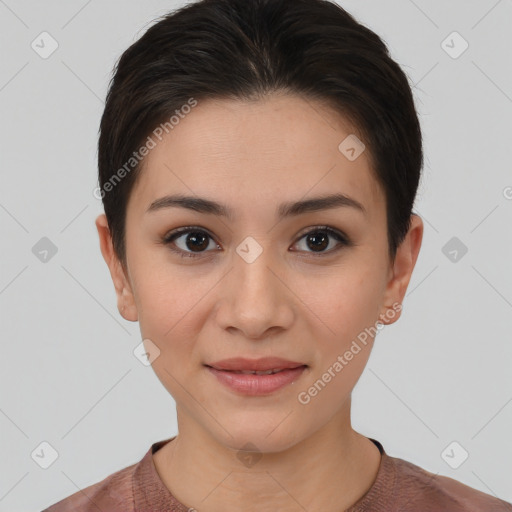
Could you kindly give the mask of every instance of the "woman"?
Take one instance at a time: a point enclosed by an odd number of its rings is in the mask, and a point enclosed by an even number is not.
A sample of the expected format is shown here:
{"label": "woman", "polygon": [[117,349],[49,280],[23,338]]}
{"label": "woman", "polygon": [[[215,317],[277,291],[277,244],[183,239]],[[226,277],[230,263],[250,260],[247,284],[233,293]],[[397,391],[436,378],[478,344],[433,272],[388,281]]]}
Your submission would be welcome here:
{"label": "woman", "polygon": [[179,435],[153,444],[141,461],[49,507],[47,511],[221,511],[249,510],[396,511],[401,510],[512,511],[506,502],[387,454],[380,442],[357,433],[350,424],[351,393],[367,362],[380,326],[396,322],[419,253],[423,232],[422,218],[412,212],[423,161],[421,131],[406,75],[390,57],[383,41],[334,3],[320,0],[202,0],[163,17],[122,55],[107,96],[99,142],[99,190],[106,212],[96,220],[102,254],[110,270],[123,318],[140,323],[145,357],[176,402]]}

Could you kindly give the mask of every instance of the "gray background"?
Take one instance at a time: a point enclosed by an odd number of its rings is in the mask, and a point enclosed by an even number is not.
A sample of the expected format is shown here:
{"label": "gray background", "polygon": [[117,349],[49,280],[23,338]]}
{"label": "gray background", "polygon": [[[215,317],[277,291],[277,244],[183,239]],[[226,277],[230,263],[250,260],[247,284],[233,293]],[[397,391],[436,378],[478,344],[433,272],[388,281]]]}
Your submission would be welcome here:
{"label": "gray background", "polygon": [[[110,72],[118,56],[147,29],[154,19],[183,2],[156,0],[98,0],[48,1],[0,0],[0,159],[0,223],[1,227],[0,298],[2,353],[0,360],[0,511],[37,511],[141,459],[152,443],[176,434],[175,404],[149,367],[142,365],[131,352],[141,342],[138,324],[127,322],[118,314],[113,285],[100,252],[94,220],[103,208],[95,197],[97,132]],[[367,368],[354,391],[353,422],[357,431],[381,441],[389,454],[406,459],[432,472],[450,476],[485,492],[512,502],[512,352],[509,321],[512,311],[512,183],[510,137],[512,133],[511,1],[339,0],[345,8],[382,37],[411,80],[424,132],[426,163],[415,209],[425,221],[424,242],[404,304],[402,319],[380,332]],[[470,454],[467,461],[453,470],[440,454],[455,440]],[[60,47],[45,60],[30,45],[42,31],[48,31]],[[45,440],[59,453],[56,461],[44,470],[30,456]],[[31,250],[42,237],[48,237],[59,251],[44,263]],[[447,37],[455,30],[469,43],[469,48],[455,59],[462,40]],[[454,461],[460,456],[460,448],[449,454]]]}

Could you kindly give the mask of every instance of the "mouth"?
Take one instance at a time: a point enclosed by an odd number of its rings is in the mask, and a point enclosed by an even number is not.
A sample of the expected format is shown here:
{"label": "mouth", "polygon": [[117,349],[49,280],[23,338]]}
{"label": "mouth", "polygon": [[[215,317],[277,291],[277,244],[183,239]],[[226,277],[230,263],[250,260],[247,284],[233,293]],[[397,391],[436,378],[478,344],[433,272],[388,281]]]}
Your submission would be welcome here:
{"label": "mouth", "polygon": [[280,372],[284,370],[295,369],[300,367],[307,366],[305,363],[288,360],[276,357],[269,357],[257,359],[250,359],[238,357],[238,358],[225,359],[204,365],[210,367],[216,370],[228,371],[236,373],[249,374],[266,375]]}
{"label": "mouth", "polygon": [[[257,375],[269,375],[279,373],[287,369],[283,368],[279,368],[261,371],[243,370],[224,370],[210,366],[210,368],[213,368],[217,370],[222,371],[229,372],[234,374]],[[294,369],[296,368],[291,368]]]}
{"label": "mouth", "polygon": [[257,360],[250,360],[242,358],[235,358],[204,365],[218,380],[232,391],[246,395],[256,396],[261,395],[267,395],[276,391],[298,380],[309,366],[303,363],[274,358],[265,358]]}

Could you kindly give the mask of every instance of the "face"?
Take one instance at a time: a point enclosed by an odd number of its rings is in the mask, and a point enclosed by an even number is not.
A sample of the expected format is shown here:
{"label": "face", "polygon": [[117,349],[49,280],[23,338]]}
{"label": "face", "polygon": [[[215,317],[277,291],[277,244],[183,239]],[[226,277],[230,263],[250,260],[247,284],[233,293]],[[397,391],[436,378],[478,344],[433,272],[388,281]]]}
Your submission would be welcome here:
{"label": "face", "polygon": [[[238,449],[250,442],[263,452],[283,451],[335,421],[348,418],[350,395],[370,355],[378,320],[389,325],[401,315],[396,305],[402,302],[420,247],[423,226],[417,216],[393,263],[389,260],[385,198],[370,169],[368,150],[351,160],[339,148],[341,142],[356,131],[338,115],[319,104],[288,95],[252,102],[217,100],[200,102],[146,157],[140,179],[133,190],[127,207],[126,232],[127,269],[123,271],[113,255],[104,215],[96,220],[103,254],[109,265],[118,295],[118,306],[127,320],[138,320],[148,351],[159,354],[152,364],[159,379],[176,401],[179,421],[193,426],[225,446]],[[229,386],[206,366],[236,356],[253,360],[272,356],[304,365],[280,389],[258,388],[260,394]],[[181,205],[161,198],[179,195],[197,200]],[[327,203],[314,200],[336,195],[338,199]],[[238,377],[245,382],[260,378],[254,375]],[[218,204],[201,206],[199,198]],[[301,209],[292,205],[306,201]]]}

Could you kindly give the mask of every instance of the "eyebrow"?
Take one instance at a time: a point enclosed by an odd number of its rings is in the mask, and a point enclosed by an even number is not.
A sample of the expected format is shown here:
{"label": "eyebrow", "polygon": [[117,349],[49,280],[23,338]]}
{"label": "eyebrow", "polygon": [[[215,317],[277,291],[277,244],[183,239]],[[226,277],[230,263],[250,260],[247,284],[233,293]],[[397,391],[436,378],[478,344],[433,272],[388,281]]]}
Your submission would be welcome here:
{"label": "eyebrow", "polygon": [[[282,203],[277,210],[277,218],[282,219],[288,217],[314,212],[343,207],[347,207],[352,208],[360,212],[364,215],[367,215],[366,209],[360,202],[344,194],[338,193],[294,202]],[[230,220],[234,219],[235,215],[233,210],[227,206],[212,200],[195,196],[187,196],[179,195],[168,195],[153,201],[147,209],[146,213],[154,212],[163,209],[173,207],[179,207],[189,209],[201,213],[225,217]]]}

